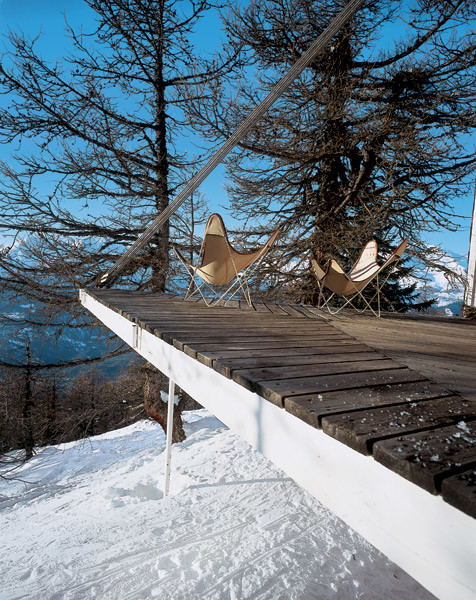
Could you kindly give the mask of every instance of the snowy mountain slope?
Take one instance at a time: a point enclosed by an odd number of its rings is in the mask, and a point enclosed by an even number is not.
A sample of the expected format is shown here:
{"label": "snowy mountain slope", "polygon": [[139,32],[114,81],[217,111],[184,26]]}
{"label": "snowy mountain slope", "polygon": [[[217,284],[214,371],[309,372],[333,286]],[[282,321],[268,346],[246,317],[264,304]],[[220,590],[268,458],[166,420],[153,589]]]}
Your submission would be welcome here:
{"label": "snowy mountain slope", "polygon": [[0,479],[2,547],[0,569],[0,600],[110,600],[138,600],[156,598],[163,600],[334,600],[429,600],[432,596],[282,473],[204,410],[186,413],[188,440],[173,446],[171,495],[163,499],[164,435],[156,425],[146,421],[87,440],[43,449],[15,474],[23,481],[6,482]]}
{"label": "snowy mountain slope", "polygon": [[[437,299],[430,311],[434,313],[440,313],[447,316],[461,316],[464,294],[464,288],[463,284],[455,279],[451,281],[445,276],[442,270],[434,268],[429,268],[425,269],[417,269],[417,273],[421,278],[416,281],[417,285],[417,291],[419,291],[423,299]],[[439,261],[459,276],[465,278],[467,273],[467,258],[453,253],[446,252],[443,256],[438,256]]]}

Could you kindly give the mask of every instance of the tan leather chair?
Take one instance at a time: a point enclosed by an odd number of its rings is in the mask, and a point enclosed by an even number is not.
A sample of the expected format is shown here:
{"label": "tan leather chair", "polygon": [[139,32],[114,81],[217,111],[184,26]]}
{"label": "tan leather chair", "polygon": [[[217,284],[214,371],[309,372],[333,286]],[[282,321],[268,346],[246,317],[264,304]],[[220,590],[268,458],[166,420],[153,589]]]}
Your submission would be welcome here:
{"label": "tan leather chair", "polygon": [[[349,272],[345,272],[336,260],[330,259],[325,268],[321,267],[315,259],[311,259],[311,266],[318,281],[320,290],[318,304],[320,308],[322,301],[331,314],[336,314],[349,305],[358,310],[351,302],[358,296],[363,300],[365,307],[370,309],[375,316],[380,316],[380,291],[403,254],[408,243],[407,237],[394,250],[384,263],[378,265],[377,258],[377,243],[373,240],[369,241],[363,249],[358,259]],[[365,287],[376,277],[376,292],[369,302],[362,293]],[[334,295],[340,295],[348,298],[342,306],[333,310],[328,303]],[[379,276],[389,265],[393,265],[382,282]],[[374,298],[377,296],[378,305],[377,312],[369,305]],[[333,293],[326,299],[324,295],[324,287]]]}
{"label": "tan leather chair", "polygon": [[[195,293],[200,293],[203,299],[208,306],[221,300],[225,302],[230,299],[241,290],[248,304],[252,306],[248,283],[248,279],[275,241],[278,234],[278,228],[274,231],[265,244],[255,251],[247,253],[243,253],[234,249],[229,242],[224,222],[219,214],[215,213],[209,217],[205,229],[204,237],[196,266],[191,264],[180,252],[175,246],[174,250],[178,257],[187,269],[191,277],[191,281],[186,294],[185,299],[192,297]],[[214,300],[210,301],[203,293],[204,286],[212,292]],[[215,286],[225,286],[231,284],[228,288],[219,292],[215,288]],[[203,281],[199,285],[196,281],[196,275]]]}

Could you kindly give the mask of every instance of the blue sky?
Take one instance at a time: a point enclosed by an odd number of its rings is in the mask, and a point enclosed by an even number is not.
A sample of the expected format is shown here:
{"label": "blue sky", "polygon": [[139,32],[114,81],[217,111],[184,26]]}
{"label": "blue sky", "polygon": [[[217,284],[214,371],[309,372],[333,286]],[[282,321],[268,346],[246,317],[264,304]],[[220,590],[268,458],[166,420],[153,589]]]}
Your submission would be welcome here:
{"label": "blue sky", "polygon": [[[0,34],[4,35],[10,29],[21,30],[29,36],[35,36],[41,31],[39,46],[44,56],[52,59],[61,58],[68,50],[68,42],[64,34],[64,12],[70,24],[77,27],[83,24],[88,27],[91,23],[91,12],[83,0],[0,0]],[[428,243],[442,244],[444,248],[458,255],[467,256],[469,244],[469,230],[473,204],[473,193],[471,192],[456,206],[456,212],[466,218],[461,220],[462,228],[459,232],[454,233],[443,231],[437,232],[428,237]],[[218,168],[200,188],[208,199],[210,208],[215,210],[220,206],[226,206],[227,202],[223,186],[225,182],[223,169]],[[222,34],[218,17],[204,23],[197,37],[200,47],[211,52],[220,42]],[[8,149],[4,148],[0,150],[0,157],[4,160],[8,160]],[[0,44],[0,52],[2,51],[4,40]]]}

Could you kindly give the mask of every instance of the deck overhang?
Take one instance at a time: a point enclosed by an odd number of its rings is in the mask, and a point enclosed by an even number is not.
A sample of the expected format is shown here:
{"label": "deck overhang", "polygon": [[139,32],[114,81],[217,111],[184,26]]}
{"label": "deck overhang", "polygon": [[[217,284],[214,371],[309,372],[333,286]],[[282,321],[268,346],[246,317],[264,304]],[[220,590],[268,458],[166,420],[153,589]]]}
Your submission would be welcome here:
{"label": "deck overhang", "polygon": [[364,456],[260,396],[191,357],[99,301],[86,291],[80,291],[81,304],[139,354],[170,378],[232,430],[284,471],[300,485],[441,600],[474,600],[476,593],[476,519],[451,506],[440,497],[433,495],[380,464],[370,456]]}
{"label": "deck overhang", "polygon": [[260,396],[195,359],[99,301],[87,291],[81,290],[80,300],[84,307],[139,354],[166,375],[232,430],[284,471],[300,485],[441,600],[473,600],[476,596],[476,519],[445,502],[441,496],[433,495],[382,465],[373,458],[359,453]]}

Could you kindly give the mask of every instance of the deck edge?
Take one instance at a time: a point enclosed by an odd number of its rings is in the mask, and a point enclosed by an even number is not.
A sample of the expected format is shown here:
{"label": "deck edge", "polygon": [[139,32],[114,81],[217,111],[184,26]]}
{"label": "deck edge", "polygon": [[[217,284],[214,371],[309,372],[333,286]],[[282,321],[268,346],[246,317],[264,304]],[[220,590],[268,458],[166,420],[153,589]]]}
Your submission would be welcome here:
{"label": "deck edge", "polygon": [[163,341],[82,290],[79,298],[83,306],[141,355],[168,376],[231,429],[283,470],[299,484],[434,594],[443,600],[472,600],[476,593],[476,574],[472,568],[476,561],[476,520],[396,474],[370,457],[362,455],[284,410],[276,406]]}

